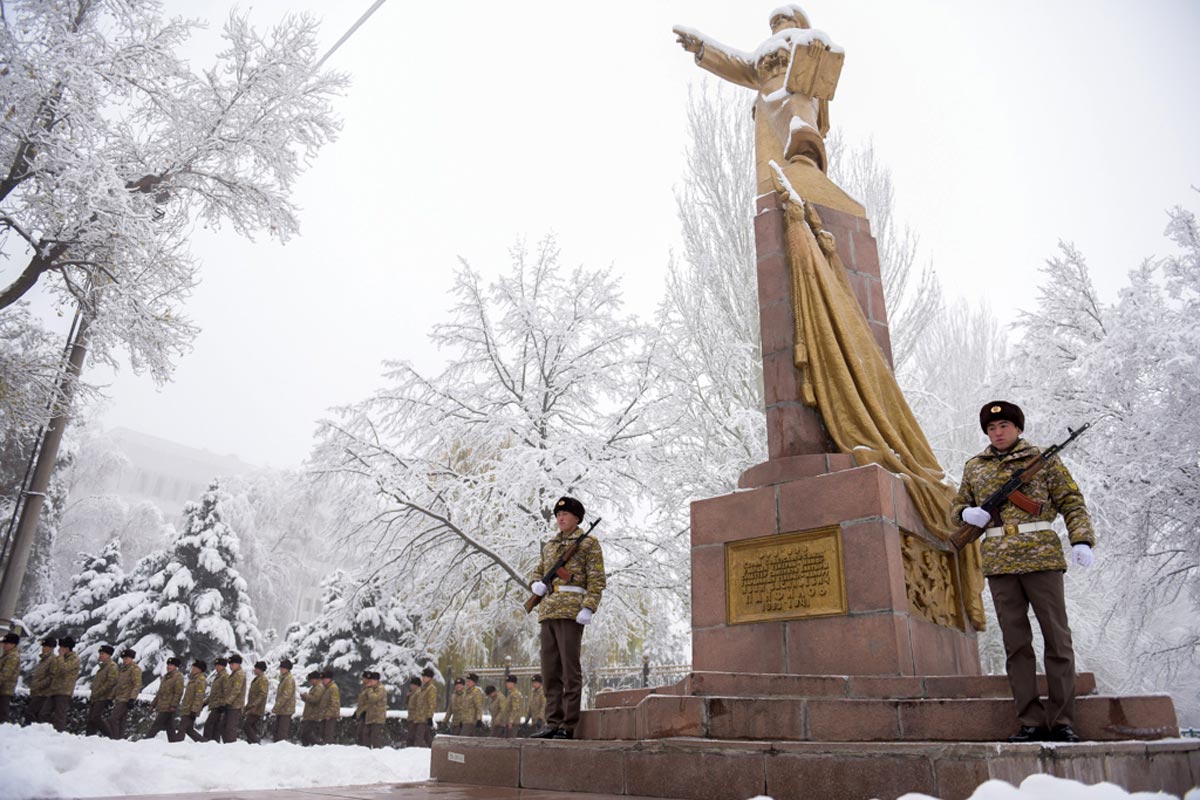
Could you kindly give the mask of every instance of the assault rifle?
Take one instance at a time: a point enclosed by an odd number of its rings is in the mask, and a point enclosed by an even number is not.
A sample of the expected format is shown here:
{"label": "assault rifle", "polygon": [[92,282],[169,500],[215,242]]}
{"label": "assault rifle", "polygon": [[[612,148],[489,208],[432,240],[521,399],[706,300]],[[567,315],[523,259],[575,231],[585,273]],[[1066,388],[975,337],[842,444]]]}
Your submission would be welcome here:
{"label": "assault rifle", "polygon": [[[1069,436],[1064,442],[1052,446],[1035,457],[1022,469],[1014,473],[1003,486],[989,496],[980,506],[991,514],[994,521],[998,511],[1007,500],[1031,515],[1038,515],[1041,511],[1043,506],[1026,495],[1020,490],[1039,472],[1047,465],[1049,461],[1091,426],[1090,422],[1074,430],[1068,427]],[[965,522],[951,537],[951,541],[957,550],[961,550],[983,534],[984,529]]]}
{"label": "assault rifle", "polygon": [[[589,527],[572,542],[546,574],[542,577],[541,582],[547,586],[548,590],[552,589],[552,582],[556,577],[564,581],[570,581],[574,574],[565,569],[565,564],[574,556],[582,542],[601,521],[598,517]],[[543,596],[532,594],[524,604],[525,611],[529,613],[542,601]]]}

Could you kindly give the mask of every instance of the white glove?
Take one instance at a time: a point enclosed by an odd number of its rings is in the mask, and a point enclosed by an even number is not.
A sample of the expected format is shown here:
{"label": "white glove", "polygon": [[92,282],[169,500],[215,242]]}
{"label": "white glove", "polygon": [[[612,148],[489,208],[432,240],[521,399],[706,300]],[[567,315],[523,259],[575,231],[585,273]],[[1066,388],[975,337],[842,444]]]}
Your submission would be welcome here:
{"label": "white glove", "polygon": [[991,514],[987,511],[979,507],[970,507],[963,510],[962,515],[963,521],[980,528],[985,528],[989,526],[991,519]]}
{"label": "white glove", "polygon": [[539,580],[531,584],[531,591],[538,596],[543,596],[547,593],[548,589],[547,585]]}
{"label": "white glove", "polygon": [[589,608],[582,608],[576,618],[576,622],[581,625],[586,625],[590,623],[594,614]]}
{"label": "white glove", "polygon": [[1085,543],[1074,544],[1072,551],[1072,558],[1075,564],[1083,568],[1088,568],[1094,563],[1094,555],[1090,546]]}

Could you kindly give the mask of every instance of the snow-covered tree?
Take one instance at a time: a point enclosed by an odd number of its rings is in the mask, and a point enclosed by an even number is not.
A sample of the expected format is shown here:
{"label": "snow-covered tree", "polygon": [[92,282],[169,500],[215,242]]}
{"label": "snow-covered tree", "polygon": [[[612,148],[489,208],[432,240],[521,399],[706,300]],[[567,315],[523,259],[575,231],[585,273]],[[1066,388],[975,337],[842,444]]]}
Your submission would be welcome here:
{"label": "snow-covered tree", "polygon": [[606,519],[602,530],[610,588],[590,640],[623,643],[661,623],[686,593],[686,558],[675,539],[639,523],[640,503],[649,502],[646,477],[653,472],[663,434],[647,422],[660,388],[657,362],[645,328],[621,314],[618,284],[606,271],[563,270],[554,241],[547,238],[532,254],[520,246],[513,251],[513,269],[488,288],[465,262],[458,271],[452,293],[457,300],[449,322],[435,327],[431,339],[451,353],[443,373],[429,378],[406,363],[390,363],[385,388],[322,424],[313,467],[340,492],[334,517],[344,520],[343,541],[379,564],[395,591],[412,597],[412,611],[424,618],[430,647],[438,651],[454,638],[472,640],[501,624],[511,625],[528,591],[528,572],[550,530],[551,509],[559,494],[578,493],[592,516]]}
{"label": "snow-covered tree", "polygon": [[361,672],[366,669],[378,670],[391,695],[398,697],[410,678],[418,674],[425,666],[434,664],[434,657],[423,645],[417,627],[417,619],[409,610],[399,594],[391,590],[387,582],[379,573],[358,581],[343,570],[335,570],[322,583],[322,612],[318,617],[293,635],[289,643],[291,659],[305,670],[327,668],[334,669],[336,679],[343,689],[342,700],[344,705],[352,704],[358,692]]}
{"label": "snow-covered tree", "polygon": [[288,195],[298,174],[338,129],[329,102],[346,83],[341,76],[315,71],[318,26],[306,16],[290,16],[265,35],[252,29],[244,16],[232,15],[222,30],[226,45],[212,68],[196,72],[180,52],[199,21],[163,18],[158,0],[11,0],[4,4],[0,40],[4,110],[0,128],[0,255],[18,265],[16,277],[0,290],[0,310],[6,310],[34,286],[41,283],[65,309],[83,305],[92,317],[91,356],[111,363],[117,346],[126,351],[135,370],[147,369],[157,381],[169,377],[174,356],[186,349],[196,330],[179,311],[196,280],[196,266],[188,251],[188,239],[197,222],[210,226],[227,224],[242,235],[264,232],[284,240],[296,231],[296,214]]}

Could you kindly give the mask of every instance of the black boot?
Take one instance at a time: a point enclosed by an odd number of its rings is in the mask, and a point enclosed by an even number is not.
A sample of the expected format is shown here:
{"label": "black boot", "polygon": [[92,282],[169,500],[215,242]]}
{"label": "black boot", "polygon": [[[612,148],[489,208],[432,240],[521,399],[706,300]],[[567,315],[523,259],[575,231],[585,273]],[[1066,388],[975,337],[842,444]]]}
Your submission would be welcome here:
{"label": "black boot", "polygon": [[1022,725],[1017,733],[1008,737],[1007,741],[1010,743],[1024,743],[1045,741],[1047,737],[1045,729],[1040,727]]}
{"label": "black boot", "polygon": [[1052,730],[1048,738],[1049,741],[1072,743],[1076,743],[1082,740],[1070,725],[1057,725]]}
{"label": "black boot", "polygon": [[548,739],[561,738],[556,735],[560,732],[557,728],[549,727],[545,727],[540,730],[530,735],[528,738]]}
{"label": "black boot", "polygon": [[573,739],[573,732],[566,729],[560,728],[556,730],[550,738],[557,739]]}

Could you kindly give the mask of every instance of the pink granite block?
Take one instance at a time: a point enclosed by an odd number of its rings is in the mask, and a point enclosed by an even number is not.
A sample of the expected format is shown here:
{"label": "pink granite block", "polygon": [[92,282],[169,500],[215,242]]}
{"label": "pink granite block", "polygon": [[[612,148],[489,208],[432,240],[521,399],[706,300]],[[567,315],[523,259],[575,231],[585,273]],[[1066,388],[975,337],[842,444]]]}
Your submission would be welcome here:
{"label": "pink granite block", "polygon": [[580,786],[587,787],[587,791],[600,794],[623,794],[625,787],[624,763],[625,757],[622,747],[600,746],[595,743],[551,742],[530,740],[521,750],[520,783],[521,788],[567,792],[578,791]]}
{"label": "pink granite block", "polygon": [[702,751],[676,749],[666,745],[625,752],[626,794],[650,797],[685,798],[692,800],[725,800],[754,797],[763,794],[766,782],[763,751],[736,749],[725,747]]}
{"label": "pink granite block", "polygon": [[773,534],[777,532],[776,489],[768,488],[748,490],[696,501],[691,504],[691,535],[693,547],[723,543]]}
{"label": "pink granite block", "polygon": [[800,374],[793,364],[792,352],[786,350],[763,355],[763,372],[765,401],[767,405],[774,405],[782,402],[799,400],[799,380]]}
{"label": "pink granite block", "polygon": [[636,707],[635,730],[637,740],[677,737],[701,737],[705,736],[704,702],[703,698],[680,696],[651,695]]}
{"label": "pink granite block", "polygon": [[904,619],[890,614],[875,614],[862,616],[839,616],[811,619],[789,624],[787,640],[789,671],[800,674],[867,675],[913,675],[913,665],[911,649]]}
{"label": "pink granite block", "polygon": [[475,784],[484,783],[495,786],[520,787],[520,740],[491,740],[466,737],[440,737],[435,738],[431,753],[431,777],[439,782]]}
{"label": "pink granite block", "polygon": [[692,626],[700,628],[706,628],[726,624],[725,567],[725,551],[723,547],[715,545],[692,548],[691,560],[692,564]]}
{"label": "pink granite block", "polygon": [[764,355],[781,352],[787,353],[791,357],[795,340],[795,325],[793,308],[789,298],[780,299],[760,306],[760,325],[762,345],[762,351]]}
{"label": "pink granite block", "polygon": [[708,723],[707,735],[716,740],[730,740],[743,739],[776,741],[785,740],[802,740],[806,738],[805,715],[805,700],[783,697],[759,698],[711,697],[706,699]]}
{"label": "pink granite block", "polygon": [[892,523],[873,520],[866,520],[842,526],[842,539],[847,601],[851,613],[878,611],[907,613],[909,604],[905,583],[898,531]]}
{"label": "pink granite block", "polygon": [[816,756],[796,755],[779,753],[767,758],[766,793],[775,800],[866,800],[870,798],[892,800],[908,793],[935,794],[935,784],[932,764],[928,758],[912,755],[891,755],[878,753],[850,754],[824,754]]}
{"label": "pink granite block", "polygon": [[888,480],[886,471],[875,465],[869,465],[781,485],[779,489],[779,520],[781,532],[803,531],[853,520],[891,515],[893,509],[892,482]]}
{"label": "pink granite block", "polygon": [[808,724],[809,738],[815,741],[859,742],[864,741],[895,741],[900,738],[899,717],[895,700],[808,700]]}
{"label": "pink granite block", "polygon": [[699,671],[768,672],[785,672],[784,627],[782,623],[765,623],[703,629],[693,629],[693,667]]}

